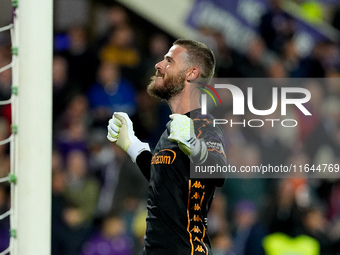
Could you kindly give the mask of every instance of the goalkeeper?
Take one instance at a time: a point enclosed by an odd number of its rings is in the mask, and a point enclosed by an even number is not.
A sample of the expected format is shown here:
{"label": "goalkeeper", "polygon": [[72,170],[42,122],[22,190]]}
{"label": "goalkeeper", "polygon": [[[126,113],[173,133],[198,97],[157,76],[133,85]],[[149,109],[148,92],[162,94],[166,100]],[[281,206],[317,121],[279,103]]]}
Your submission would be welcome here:
{"label": "goalkeeper", "polygon": [[212,119],[210,115],[201,116],[199,101],[200,91],[191,82],[200,78],[211,79],[214,73],[215,61],[212,51],[205,45],[196,41],[179,39],[173,45],[165,56],[163,60],[155,65],[156,72],[147,88],[149,94],[167,101],[173,114],[152,154],[148,144],[140,141],[134,134],[132,122],[126,113],[114,113],[108,125],[108,139],[124,149],[138,166],[149,183],[149,188],[147,206],[148,213],[146,221],[147,225],[145,240],[144,255],[183,255],[212,254],[210,242],[207,232],[207,216],[216,188],[223,185],[225,179],[196,179],[190,178],[190,162],[197,164],[205,164],[212,162],[222,165],[226,164],[223,142],[223,132],[221,128],[212,126]]}

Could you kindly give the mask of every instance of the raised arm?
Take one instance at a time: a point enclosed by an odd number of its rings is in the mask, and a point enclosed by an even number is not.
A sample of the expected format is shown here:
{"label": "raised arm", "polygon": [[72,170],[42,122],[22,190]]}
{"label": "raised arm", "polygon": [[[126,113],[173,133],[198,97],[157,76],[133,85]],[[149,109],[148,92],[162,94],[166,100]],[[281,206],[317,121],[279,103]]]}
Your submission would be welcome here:
{"label": "raised arm", "polygon": [[141,142],[135,135],[133,128],[133,124],[129,117],[126,113],[120,112],[115,112],[110,120],[109,120],[107,137],[109,141],[114,142],[128,154],[133,162],[137,163],[141,171],[147,180],[149,181],[150,177],[150,173],[151,155],[150,148],[148,143]]}

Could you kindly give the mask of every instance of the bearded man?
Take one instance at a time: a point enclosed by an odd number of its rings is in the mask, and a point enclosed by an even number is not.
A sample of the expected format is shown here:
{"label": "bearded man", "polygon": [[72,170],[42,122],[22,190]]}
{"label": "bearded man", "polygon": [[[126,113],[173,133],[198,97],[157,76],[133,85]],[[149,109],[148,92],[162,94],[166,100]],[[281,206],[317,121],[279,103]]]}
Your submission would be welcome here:
{"label": "bearded man", "polygon": [[204,44],[196,41],[180,39],[175,41],[162,61],[155,65],[156,73],[152,78],[147,90],[150,95],[166,100],[172,112],[166,128],[152,153],[148,144],[140,141],[134,134],[132,123],[126,113],[114,113],[108,125],[108,139],[126,151],[139,168],[149,183],[147,207],[148,213],[146,220],[147,226],[145,240],[144,255],[184,255],[211,254],[211,246],[207,231],[207,216],[216,188],[223,185],[224,179],[216,179],[190,178],[190,164],[207,164],[211,162],[221,165],[226,165],[223,141],[223,130],[218,126],[212,126],[212,115],[202,116],[199,103],[200,91],[197,87],[197,80],[202,79],[209,80],[213,77],[215,66],[215,59],[211,50]]}

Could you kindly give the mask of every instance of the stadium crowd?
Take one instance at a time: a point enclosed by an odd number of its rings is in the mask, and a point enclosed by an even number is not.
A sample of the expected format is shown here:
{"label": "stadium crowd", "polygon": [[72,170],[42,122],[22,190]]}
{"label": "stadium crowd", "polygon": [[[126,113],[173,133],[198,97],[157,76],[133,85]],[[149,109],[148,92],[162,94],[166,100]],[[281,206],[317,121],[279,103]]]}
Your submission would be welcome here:
{"label": "stadium crowd", "polygon": [[[114,144],[105,139],[107,122],[115,111],[127,112],[132,119],[137,137],[154,147],[169,119],[170,110],[166,104],[150,97],[146,92],[146,86],[155,71],[154,65],[163,58],[174,38],[150,24],[136,22],[135,14],[119,5],[109,7],[106,21],[109,29],[98,36],[89,36],[88,24],[75,24],[66,31],[55,31],[54,40],[53,75],[53,144],[52,167],[45,171],[52,171],[52,255],[141,255],[145,227],[147,182],[129,157]],[[278,243],[300,254],[320,254],[329,255],[340,254],[340,180],[335,174],[330,178],[308,178],[304,177],[268,179],[264,178],[227,178],[223,187],[218,190],[210,212],[208,225],[215,255],[239,255],[282,254],[273,248]],[[313,117],[304,120],[302,115],[297,129],[288,134],[279,128],[265,127],[252,130],[238,126],[225,127],[227,163],[237,166],[267,164],[320,164],[324,161],[340,165],[340,83],[323,83],[316,79],[307,85],[313,96],[307,106]],[[265,78],[340,78],[340,45],[329,41],[318,42],[309,56],[300,57],[294,43],[294,20],[284,15],[286,26],[279,28],[274,21],[280,10],[271,9],[263,17],[258,33],[249,46],[249,50],[241,54],[230,47],[220,32],[206,27],[202,28],[199,40],[205,42],[214,50],[217,62],[216,77]],[[10,135],[11,110],[9,105],[0,106],[0,141]],[[11,69],[0,73],[0,100],[8,99],[11,94]],[[0,68],[11,61],[10,40],[6,37],[0,37]],[[0,178],[8,175],[10,161],[8,145],[0,145]],[[9,219],[0,220],[0,252],[9,246]],[[9,186],[0,184],[0,215],[10,207]],[[263,61],[263,54],[269,50],[277,57],[272,61]],[[339,29],[339,11],[334,12],[333,25]],[[321,253],[312,253],[319,249]]]}

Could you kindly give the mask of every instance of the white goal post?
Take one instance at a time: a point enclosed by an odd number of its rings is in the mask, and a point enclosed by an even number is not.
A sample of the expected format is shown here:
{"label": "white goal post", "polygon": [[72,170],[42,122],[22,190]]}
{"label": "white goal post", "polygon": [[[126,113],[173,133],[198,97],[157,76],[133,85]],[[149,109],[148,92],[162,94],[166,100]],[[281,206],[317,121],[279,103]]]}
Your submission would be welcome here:
{"label": "white goal post", "polygon": [[15,40],[18,51],[18,56],[13,68],[13,86],[18,87],[17,97],[13,106],[13,124],[17,125],[17,134],[14,139],[14,167],[17,180],[13,190],[12,213],[11,227],[16,233],[11,239],[11,255],[47,255],[51,253],[51,165],[52,143],[52,63],[53,41],[53,0],[19,0],[14,16]]}

